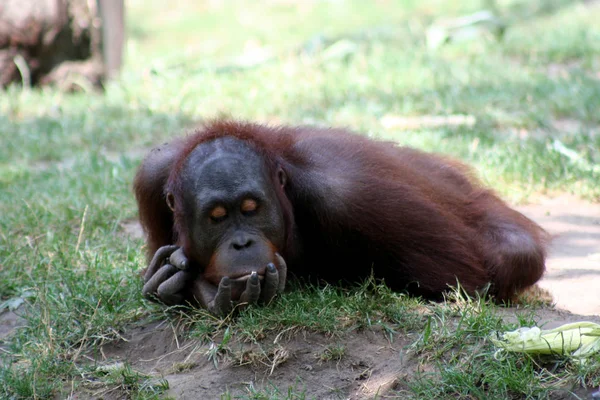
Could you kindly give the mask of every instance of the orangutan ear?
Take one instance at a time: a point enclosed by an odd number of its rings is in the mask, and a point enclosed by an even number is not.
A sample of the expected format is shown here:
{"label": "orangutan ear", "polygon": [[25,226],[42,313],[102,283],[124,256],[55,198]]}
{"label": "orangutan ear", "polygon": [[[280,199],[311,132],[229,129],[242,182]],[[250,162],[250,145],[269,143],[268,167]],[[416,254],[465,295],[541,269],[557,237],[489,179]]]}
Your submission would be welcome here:
{"label": "orangutan ear", "polygon": [[284,170],[280,167],[278,167],[277,174],[278,181],[281,187],[284,188],[287,182],[287,175]]}
{"label": "orangutan ear", "polygon": [[175,212],[175,202],[173,194],[170,192],[169,191],[166,195],[166,202],[171,211]]}

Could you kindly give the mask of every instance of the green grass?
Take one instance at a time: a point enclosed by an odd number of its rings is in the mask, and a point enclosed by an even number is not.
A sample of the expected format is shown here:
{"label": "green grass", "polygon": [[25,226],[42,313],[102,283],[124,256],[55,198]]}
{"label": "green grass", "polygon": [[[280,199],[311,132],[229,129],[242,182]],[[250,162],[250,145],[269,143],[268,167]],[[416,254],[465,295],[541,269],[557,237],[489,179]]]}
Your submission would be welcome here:
{"label": "green grass", "polygon": [[600,382],[598,356],[586,363],[570,362],[561,356],[532,356],[499,352],[489,340],[499,332],[512,330],[518,326],[532,326],[536,324],[535,311],[521,315],[516,323],[506,323],[493,307],[480,299],[470,299],[458,298],[455,304],[447,304],[435,308],[426,325],[423,334],[411,347],[424,364],[435,364],[435,373],[422,373],[406,385],[406,389],[401,392],[405,398],[420,399],[424,398],[531,399],[551,399],[561,395],[568,396],[573,391],[580,394],[586,391],[580,387],[595,388]]}
{"label": "green grass", "polygon": [[196,325],[194,329],[201,339],[208,340],[226,328],[235,329],[236,333],[253,342],[258,341],[270,334],[279,332],[286,328],[318,332],[331,336],[340,335],[344,330],[367,329],[377,326],[389,333],[392,340],[395,332],[406,332],[422,326],[423,319],[418,310],[421,305],[417,299],[409,298],[402,294],[393,293],[385,286],[369,280],[360,286],[350,289],[346,289],[330,286],[320,288],[292,282],[291,290],[283,295],[275,302],[267,307],[256,307],[243,310],[233,321],[209,318],[205,318],[206,313],[202,310],[197,311],[198,318],[190,317]]}
{"label": "green grass", "polygon": [[290,386],[287,388],[281,388],[271,385],[264,389],[263,390],[257,389],[252,384],[248,384],[245,389],[245,393],[241,395],[237,394],[233,394],[228,391],[221,395],[221,400],[241,399],[246,400],[246,399],[259,400],[303,400],[307,399],[305,390],[301,382],[298,382],[294,385]]}
{"label": "green grass", "polygon": [[[600,75],[600,6],[574,1],[552,1],[555,8],[546,12],[539,2],[497,1],[498,13],[509,24],[502,40],[479,36],[431,50],[425,46],[425,29],[440,17],[454,17],[481,10],[483,1],[452,2],[439,0],[391,2],[331,1],[300,2],[178,1],[166,8],[161,1],[128,1],[128,54],[121,80],[108,84],[105,93],[66,94],[50,89],[7,88],[0,99],[0,305],[26,303],[18,310],[27,324],[2,344],[0,370],[0,398],[49,398],[64,395],[81,382],[82,373],[94,373],[107,385],[125,385],[132,398],[152,398],[165,389],[149,382],[124,366],[117,375],[90,371],[81,354],[119,336],[128,323],[160,314],[161,307],[143,302],[137,272],[144,264],[142,241],[125,236],[121,224],[137,217],[130,181],[146,148],[190,128],[196,121],[222,114],[262,121],[347,126],[370,135],[425,149],[451,154],[473,164],[480,175],[508,199],[518,201],[543,193],[565,192],[600,201]],[[207,339],[218,337],[228,328],[231,334],[251,341],[291,327],[332,334],[341,325],[347,330],[382,326],[389,336],[429,329],[429,336],[415,347],[438,365],[434,378],[423,376],[407,389],[416,397],[520,397],[542,398],[561,383],[598,385],[599,359],[581,368],[557,360],[553,369],[543,368],[537,360],[511,355],[498,362],[486,337],[493,331],[508,328],[487,304],[468,316],[434,306],[428,323],[416,301],[387,292],[383,287],[368,285],[355,290],[306,288],[292,290],[269,307],[244,310],[236,320],[216,320],[199,311],[188,317],[194,335]],[[383,127],[384,116],[418,116],[463,114],[475,117],[474,126],[404,129]],[[276,389],[262,393],[249,389],[247,398],[303,398],[301,387]],[[265,61],[252,66],[247,61],[260,56]],[[342,350],[333,348],[329,356],[334,357]]]}

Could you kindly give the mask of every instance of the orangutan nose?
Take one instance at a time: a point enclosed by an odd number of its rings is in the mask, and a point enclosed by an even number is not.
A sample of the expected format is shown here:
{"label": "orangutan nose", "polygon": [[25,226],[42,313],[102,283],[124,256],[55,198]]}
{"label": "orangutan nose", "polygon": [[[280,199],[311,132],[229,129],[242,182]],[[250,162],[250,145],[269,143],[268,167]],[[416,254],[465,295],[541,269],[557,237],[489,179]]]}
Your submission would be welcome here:
{"label": "orangutan nose", "polygon": [[234,249],[240,251],[246,249],[250,247],[254,244],[254,240],[253,240],[249,237],[245,235],[240,235],[233,239],[231,244]]}

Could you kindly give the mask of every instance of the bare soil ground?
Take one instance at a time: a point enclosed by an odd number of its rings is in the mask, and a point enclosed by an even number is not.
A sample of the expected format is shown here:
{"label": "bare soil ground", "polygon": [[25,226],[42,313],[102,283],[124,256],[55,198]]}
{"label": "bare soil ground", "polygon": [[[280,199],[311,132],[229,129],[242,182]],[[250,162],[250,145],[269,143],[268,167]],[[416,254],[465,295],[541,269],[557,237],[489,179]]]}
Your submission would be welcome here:
{"label": "bare soil ground", "polygon": [[[409,349],[410,344],[418,339],[418,334],[396,335],[393,342],[382,330],[367,330],[330,337],[320,334],[292,330],[280,335],[266,338],[259,343],[229,343],[230,353],[216,364],[207,357],[211,345],[202,345],[194,340],[186,340],[175,328],[164,323],[155,323],[137,327],[128,332],[125,340],[103,346],[100,357],[110,364],[127,361],[135,370],[166,379],[170,387],[168,394],[177,399],[219,399],[222,394],[229,393],[232,397],[251,394],[253,389],[270,391],[271,398],[287,398],[288,390],[303,394],[308,399],[348,399],[401,398],[409,378],[420,372],[427,372],[433,367],[423,364]],[[563,324],[582,320],[581,316],[566,311],[549,309],[538,312],[539,324],[549,328]],[[104,388],[101,392],[89,393],[78,398],[121,399],[122,393],[118,392],[110,393]],[[344,350],[341,359],[328,359],[326,348],[342,344]],[[508,319],[513,319],[518,311],[514,309],[502,309]],[[562,391],[555,396],[556,400],[574,398]],[[582,389],[578,395],[584,398],[592,391]],[[600,322],[599,316],[585,319]]]}
{"label": "bare soil ground", "polygon": [[547,262],[547,270],[539,285],[550,291],[556,304],[556,308],[567,310],[577,314],[586,315],[600,315],[600,204],[595,204],[583,201],[566,195],[550,199],[542,199],[536,204],[516,207],[523,213],[540,224],[552,235],[552,241],[549,258]]}
{"label": "bare soil ground", "polygon": [[[201,344],[196,340],[184,338],[184,332],[164,321],[159,323],[143,323],[128,330],[123,336],[125,340],[110,343],[102,347],[95,358],[108,366],[127,361],[135,370],[168,380],[170,389],[168,394],[178,399],[218,398],[225,392],[233,396],[252,393],[253,388],[271,391],[273,398],[286,397],[289,390],[305,394],[306,398],[333,399],[358,399],[393,396],[399,396],[408,378],[424,368],[406,347],[417,339],[417,334],[395,336],[392,342],[384,331],[370,330],[330,337],[291,329],[276,336],[266,338],[259,343],[229,342],[227,357],[208,358],[212,344]],[[542,199],[538,203],[518,207],[519,210],[538,222],[554,236],[545,276],[539,286],[550,291],[556,302],[556,309],[543,309],[538,312],[539,324],[548,328],[575,321],[586,320],[600,322],[600,205],[581,201],[569,196],[563,196],[551,199]],[[120,399],[124,394],[110,389],[89,387],[76,398]],[[0,339],[7,336],[22,321],[11,312],[0,314]],[[138,224],[132,223],[123,227],[127,234],[135,236],[142,235]],[[338,359],[326,350],[332,346],[342,349],[343,356]],[[509,320],[515,318],[517,310],[508,308],[501,311]],[[560,394],[557,398],[570,398]]]}
{"label": "bare soil ground", "polygon": [[[271,390],[275,398],[285,397],[290,387],[298,393],[305,392],[308,398],[335,398],[364,399],[398,386],[403,377],[413,374],[416,363],[411,361],[403,349],[410,342],[410,338],[400,338],[391,343],[381,331],[363,331],[337,337],[327,337],[323,335],[292,330],[282,335],[266,338],[258,344],[234,342],[229,345],[230,353],[216,364],[206,356],[211,345],[200,345],[192,340],[186,341],[170,327],[153,324],[133,329],[128,336],[131,340],[111,344],[103,348],[103,355],[114,362],[127,360],[137,370],[161,376],[168,380],[171,389],[169,394],[178,399],[218,399],[222,393],[229,392],[232,396],[251,393],[251,388]],[[325,348],[333,344],[343,345],[343,356],[339,359],[331,359]]]}

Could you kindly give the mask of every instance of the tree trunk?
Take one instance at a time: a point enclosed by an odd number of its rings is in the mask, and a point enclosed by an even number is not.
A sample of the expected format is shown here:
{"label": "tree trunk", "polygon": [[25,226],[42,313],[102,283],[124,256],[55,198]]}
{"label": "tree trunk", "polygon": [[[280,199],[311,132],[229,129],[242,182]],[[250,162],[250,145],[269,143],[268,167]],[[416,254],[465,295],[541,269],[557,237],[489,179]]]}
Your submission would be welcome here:
{"label": "tree trunk", "polygon": [[[102,41],[102,26],[96,0],[1,0],[0,5],[0,87],[4,87],[11,83],[20,82],[26,85],[37,85],[56,84],[64,89],[73,89],[77,87],[100,87],[106,75]],[[123,37],[123,33],[115,35],[104,35],[114,41],[106,46],[111,52],[111,72],[113,76],[120,66]],[[113,10],[121,8],[121,19],[111,20],[111,28],[117,32],[123,32],[123,0],[98,0],[100,4],[110,3]]]}

